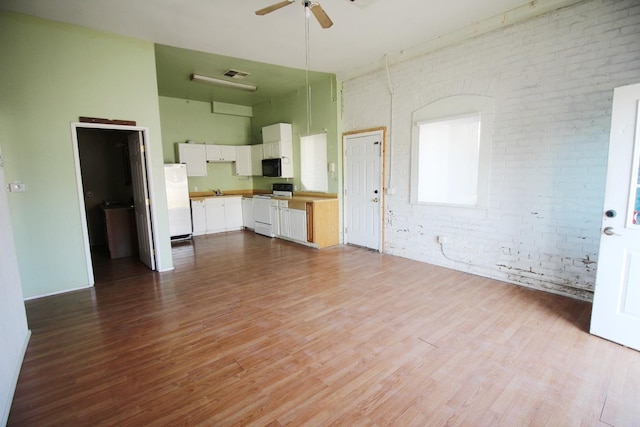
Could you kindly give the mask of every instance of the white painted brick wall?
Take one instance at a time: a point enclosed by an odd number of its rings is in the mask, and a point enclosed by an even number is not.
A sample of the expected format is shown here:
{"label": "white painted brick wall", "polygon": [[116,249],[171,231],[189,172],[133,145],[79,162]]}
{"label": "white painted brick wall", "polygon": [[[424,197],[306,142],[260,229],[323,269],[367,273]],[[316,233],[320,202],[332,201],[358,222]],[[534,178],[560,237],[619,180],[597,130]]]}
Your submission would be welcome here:
{"label": "white painted brick wall", "polygon": [[[636,0],[591,0],[389,67],[394,95],[392,112],[386,72],[382,70],[344,82],[343,89],[345,132],[387,125],[392,139],[387,141],[387,171],[396,194],[386,196],[385,252],[587,300],[591,299],[597,264],[613,87],[640,82],[640,3]],[[439,98],[459,94],[475,94],[495,97],[495,114],[489,208],[485,210],[410,205],[410,169],[411,112]],[[436,239],[438,235],[447,235],[446,253],[453,261],[444,256]]]}

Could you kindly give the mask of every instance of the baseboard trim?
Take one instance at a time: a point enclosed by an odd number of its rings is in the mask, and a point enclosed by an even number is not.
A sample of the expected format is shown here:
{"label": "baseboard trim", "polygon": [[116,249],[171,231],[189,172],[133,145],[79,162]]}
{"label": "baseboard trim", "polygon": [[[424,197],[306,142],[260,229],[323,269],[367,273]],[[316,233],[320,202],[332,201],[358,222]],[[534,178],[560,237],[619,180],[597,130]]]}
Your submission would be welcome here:
{"label": "baseboard trim", "polygon": [[88,289],[94,287],[93,285],[85,285],[87,286],[83,286],[75,288],[66,289],[58,291],[45,294],[37,295],[24,298],[24,301],[27,301],[56,295],[63,294],[80,290],[84,289]]}

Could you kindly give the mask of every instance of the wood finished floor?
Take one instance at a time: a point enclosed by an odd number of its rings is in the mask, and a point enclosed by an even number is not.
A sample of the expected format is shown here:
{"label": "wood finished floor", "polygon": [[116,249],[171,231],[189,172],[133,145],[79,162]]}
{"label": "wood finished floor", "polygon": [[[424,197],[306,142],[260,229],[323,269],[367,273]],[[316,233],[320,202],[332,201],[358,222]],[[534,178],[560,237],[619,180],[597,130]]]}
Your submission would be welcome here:
{"label": "wood finished floor", "polygon": [[10,414],[9,426],[163,426],[188,425],[429,426],[450,425],[473,426],[636,426],[640,425],[640,353],[587,334],[591,304],[358,248],[341,246],[319,251],[243,231],[197,238],[174,248],[175,271],[140,275],[104,283],[93,288],[27,302],[27,313],[32,334]]}

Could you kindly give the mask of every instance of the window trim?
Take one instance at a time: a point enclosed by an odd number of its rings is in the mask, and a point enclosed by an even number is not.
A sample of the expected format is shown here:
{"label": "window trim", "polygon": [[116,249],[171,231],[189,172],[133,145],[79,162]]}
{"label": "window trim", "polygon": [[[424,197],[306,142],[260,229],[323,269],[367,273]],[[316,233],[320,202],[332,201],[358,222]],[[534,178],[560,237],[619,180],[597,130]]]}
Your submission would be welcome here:
{"label": "window trim", "polygon": [[[463,208],[469,208],[486,209],[488,205],[493,127],[494,101],[492,97],[476,95],[456,95],[436,100],[416,110],[412,114],[411,166],[411,183],[410,200],[411,204],[435,206],[447,206]],[[477,203],[471,204],[439,203],[418,201],[419,137],[419,124],[451,119],[471,114],[480,115],[480,148],[478,162]]]}

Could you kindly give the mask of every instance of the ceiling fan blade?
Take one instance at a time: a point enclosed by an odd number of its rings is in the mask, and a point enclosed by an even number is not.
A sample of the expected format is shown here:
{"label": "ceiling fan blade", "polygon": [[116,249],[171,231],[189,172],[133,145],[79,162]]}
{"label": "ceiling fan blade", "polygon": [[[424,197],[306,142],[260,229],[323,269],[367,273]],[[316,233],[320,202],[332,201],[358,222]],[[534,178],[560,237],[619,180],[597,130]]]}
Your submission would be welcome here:
{"label": "ceiling fan blade", "polygon": [[293,0],[285,0],[256,11],[255,14],[258,15],[265,15],[293,3],[295,1]]}
{"label": "ceiling fan blade", "polygon": [[319,4],[314,2],[309,6],[312,12],[322,28],[327,29],[325,28],[330,28],[333,24],[332,20],[329,17]]}

